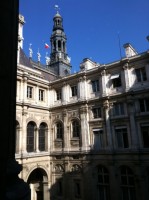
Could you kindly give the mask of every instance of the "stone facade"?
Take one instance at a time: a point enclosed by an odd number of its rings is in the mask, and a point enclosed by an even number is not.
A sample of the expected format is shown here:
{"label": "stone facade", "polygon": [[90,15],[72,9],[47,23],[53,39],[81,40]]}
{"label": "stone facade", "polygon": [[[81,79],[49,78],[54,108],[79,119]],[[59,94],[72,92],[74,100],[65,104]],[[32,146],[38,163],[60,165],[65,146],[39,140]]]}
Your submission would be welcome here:
{"label": "stone facade", "polygon": [[147,200],[149,195],[149,51],[127,57],[112,63],[101,65],[88,59],[84,59],[80,65],[80,71],[76,73],[61,77],[57,77],[50,71],[36,65],[31,61],[32,67],[18,62],[17,75],[17,95],[16,100],[17,104],[16,109],[17,113],[16,126],[16,159],[23,167],[20,177],[30,184],[32,200],[45,200],[49,199],[54,200],[113,200]]}

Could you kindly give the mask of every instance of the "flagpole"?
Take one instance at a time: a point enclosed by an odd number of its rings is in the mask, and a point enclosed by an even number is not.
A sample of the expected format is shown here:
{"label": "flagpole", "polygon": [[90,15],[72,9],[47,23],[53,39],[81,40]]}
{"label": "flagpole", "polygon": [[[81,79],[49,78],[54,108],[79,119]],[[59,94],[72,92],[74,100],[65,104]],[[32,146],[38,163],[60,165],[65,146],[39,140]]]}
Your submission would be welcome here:
{"label": "flagpole", "polygon": [[120,59],[122,59],[121,44],[120,38],[119,31],[118,34],[118,39],[119,47],[120,55]]}

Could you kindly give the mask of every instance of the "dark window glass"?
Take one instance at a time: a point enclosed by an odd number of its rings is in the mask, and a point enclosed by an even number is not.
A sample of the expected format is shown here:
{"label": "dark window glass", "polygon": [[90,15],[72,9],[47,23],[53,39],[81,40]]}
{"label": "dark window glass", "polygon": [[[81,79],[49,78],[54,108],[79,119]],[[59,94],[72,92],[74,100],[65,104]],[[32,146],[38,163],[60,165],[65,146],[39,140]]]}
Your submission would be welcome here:
{"label": "dark window glass", "polygon": [[149,148],[149,125],[147,126],[142,126],[141,129],[142,136],[143,140],[143,144],[144,148]]}
{"label": "dark window glass", "polygon": [[101,118],[101,108],[99,107],[95,108],[92,109],[94,119],[95,118]]}
{"label": "dark window glass", "polygon": [[80,135],[80,129],[79,122],[77,121],[73,121],[72,124],[72,133],[73,137],[79,137]]}
{"label": "dark window glass", "polygon": [[72,95],[73,96],[77,96],[77,86],[73,86],[71,87]]}
{"label": "dark window glass", "polygon": [[121,128],[119,129],[115,129],[116,136],[117,140],[117,146],[120,148],[128,148],[129,144],[128,143],[128,139],[127,128]]}
{"label": "dark window glass", "polygon": [[31,121],[29,124],[28,122],[27,129],[27,152],[33,152],[34,150],[34,133],[35,127],[33,123]]}
{"label": "dark window glass", "polygon": [[27,98],[32,98],[33,92],[33,87],[29,86],[27,86]]}
{"label": "dark window glass", "polygon": [[135,69],[135,70],[137,78],[138,83],[139,82],[148,80],[147,79],[145,67],[137,69]]}
{"label": "dark window glass", "polygon": [[57,139],[62,139],[63,137],[63,127],[61,123],[57,123],[56,125],[56,129],[57,133],[56,132]]}
{"label": "dark window glass", "polygon": [[41,124],[39,128],[39,151],[45,151],[45,138],[46,130],[46,126],[43,124]]}
{"label": "dark window glass", "polygon": [[109,174],[106,168],[101,166],[99,166],[98,169],[98,197],[99,195],[98,199],[101,200],[99,199],[106,200],[110,200],[110,194],[109,179]]}
{"label": "dark window glass", "polygon": [[134,176],[130,168],[124,166],[122,167],[121,168],[121,197],[122,195],[121,199],[124,200],[136,200],[135,192],[134,177]]}
{"label": "dark window glass", "polygon": [[94,92],[98,92],[99,90],[99,80],[93,80],[92,83],[92,91]]}

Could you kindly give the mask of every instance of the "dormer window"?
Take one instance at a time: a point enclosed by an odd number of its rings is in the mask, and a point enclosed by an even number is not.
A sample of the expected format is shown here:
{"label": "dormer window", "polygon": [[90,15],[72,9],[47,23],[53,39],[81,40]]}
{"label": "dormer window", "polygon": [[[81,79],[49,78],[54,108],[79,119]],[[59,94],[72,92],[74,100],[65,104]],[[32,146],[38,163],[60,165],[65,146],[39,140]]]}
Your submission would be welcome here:
{"label": "dormer window", "polygon": [[120,74],[115,74],[111,75],[111,77],[113,88],[120,87],[121,87],[121,78]]}
{"label": "dormer window", "polygon": [[141,68],[135,69],[136,74],[137,78],[137,81],[140,82],[148,80],[147,79],[145,67],[143,67]]}

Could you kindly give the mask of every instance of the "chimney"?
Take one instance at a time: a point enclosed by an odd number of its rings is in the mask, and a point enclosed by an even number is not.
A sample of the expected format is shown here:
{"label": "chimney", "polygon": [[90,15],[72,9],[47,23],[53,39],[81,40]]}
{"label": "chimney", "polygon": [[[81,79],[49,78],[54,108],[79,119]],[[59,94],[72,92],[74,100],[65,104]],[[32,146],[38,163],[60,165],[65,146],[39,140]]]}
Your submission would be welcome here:
{"label": "chimney", "polygon": [[130,57],[138,54],[134,48],[132,47],[130,43],[127,43],[122,46],[125,48],[125,51],[126,57],[130,58],[128,57]]}

